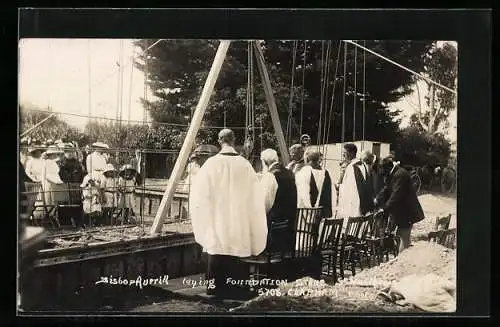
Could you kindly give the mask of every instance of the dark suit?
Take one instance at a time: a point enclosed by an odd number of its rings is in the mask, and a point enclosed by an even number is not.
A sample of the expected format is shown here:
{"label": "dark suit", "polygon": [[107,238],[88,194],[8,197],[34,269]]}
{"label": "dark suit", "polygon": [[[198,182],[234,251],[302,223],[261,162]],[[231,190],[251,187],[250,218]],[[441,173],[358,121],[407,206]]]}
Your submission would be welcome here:
{"label": "dark suit", "polygon": [[297,192],[294,173],[279,164],[272,167],[269,172],[273,174],[278,185],[278,189],[277,189],[274,202],[267,215],[268,220],[285,219],[295,219],[297,204]]}
{"label": "dark suit", "polygon": [[[295,177],[292,171],[279,164],[276,164],[268,171],[273,174],[276,180],[278,186],[273,204],[267,215],[268,229],[271,227],[271,222],[278,221],[288,220],[290,224],[289,237],[285,238],[286,241],[291,250],[294,246],[293,237],[296,220],[297,196],[297,190],[295,182]],[[270,245],[269,240],[270,242],[270,233],[268,233],[268,246]],[[273,246],[277,246],[281,248],[281,245],[273,244]]]}
{"label": "dark suit", "polygon": [[420,204],[416,193],[412,185],[410,174],[403,167],[396,166],[390,175],[388,176],[386,188],[384,191],[387,197],[387,201],[382,205],[382,209],[388,212],[392,217],[395,224],[400,228],[409,228],[411,225],[424,219],[424,213]]}

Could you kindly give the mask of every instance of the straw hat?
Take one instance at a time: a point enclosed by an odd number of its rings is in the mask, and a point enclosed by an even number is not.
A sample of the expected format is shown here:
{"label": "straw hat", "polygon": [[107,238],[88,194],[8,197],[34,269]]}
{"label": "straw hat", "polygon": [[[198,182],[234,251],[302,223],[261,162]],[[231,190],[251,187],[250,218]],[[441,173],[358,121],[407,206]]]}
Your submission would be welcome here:
{"label": "straw hat", "polygon": [[136,173],[137,173],[137,170],[130,164],[126,164],[122,166],[119,173],[120,175],[121,177],[125,171],[130,170]]}
{"label": "straw hat", "polygon": [[64,152],[56,146],[52,145],[48,147],[45,153],[46,155],[59,154],[63,154]]}
{"label": "straw hat", "polygon": [[90,180],[94,179],[89,175],[86,175],[83,180],[82,184],[79,186],[82,187],[82,188],[87,186],[89,184]]}
{"label": "straw hat", "polygon": [[105,166],[107,167],[103,170],[103,174],[109,172],[117,172],[117,171],[113,165],[114,164],[109,163]]}
{"label": "straw hat", "polygon": [[102,142],[96,142],[92,144],[92,147],[96,148],[109,149],[109,146],[106,144]]}
{"label": "straw hat", "polygon": [[29,148],[28,149],[28,153],[31,154],[38,151],[43,152],[46,150],[42,147],[38,146],[34,146]]}

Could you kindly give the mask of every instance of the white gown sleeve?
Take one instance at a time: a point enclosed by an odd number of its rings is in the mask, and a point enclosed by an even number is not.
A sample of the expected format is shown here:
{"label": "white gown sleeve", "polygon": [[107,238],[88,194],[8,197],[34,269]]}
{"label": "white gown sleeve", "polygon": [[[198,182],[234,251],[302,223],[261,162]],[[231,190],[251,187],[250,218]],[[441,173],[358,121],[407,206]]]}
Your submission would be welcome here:
{"label": "white gown sleeve", "polygon": [[265,201],[264,199],[266,213],[268,213],[272,206],[273,206],[278,186],[278,185],[275,178],[273,174],[269,173],[264,173],[260,182],[265,196]]}
{"label": "white gown sleeve", "polygon": [[298,200],[297,202],[298,208],[310,208],[312,207],[310,199],[310,186],[311,170],[306,166],[296,174],[296,180],[297,194]]}
{"label": "white gown sleeve", "polygon": [[355,178],[353,165],[349,165],[346,169],[343,181],[340,186],[339,193],[339,203],[338,212],[341,217],[347,218],[352,217],[356,217],[360,216],[360,201]]}
{"label": "white gown sleeve", "polygon": [[51,161],[47,161],[46,165],[46,173],[45,178],[50,182],[54,184],[63,184],[63,182],[60,178],[59,173],[59,167],[56,162],[49,160]]}
{"label": "white gown sleeve", "polygon": [[196,242],[206,249],[211,247],[214,241],[213,221],[214,213],[211,196],[211,187],[210,174],[214,173],[209,165],[204,165],[191,180],[190,201],[191,221]]}

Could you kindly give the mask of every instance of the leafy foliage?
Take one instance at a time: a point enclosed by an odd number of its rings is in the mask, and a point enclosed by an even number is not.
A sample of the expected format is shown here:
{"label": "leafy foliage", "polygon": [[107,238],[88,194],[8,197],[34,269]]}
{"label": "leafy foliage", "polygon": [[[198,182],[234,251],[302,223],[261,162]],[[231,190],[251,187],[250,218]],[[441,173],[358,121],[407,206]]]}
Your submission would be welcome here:
{"label": "leafy foliage", "polygon": [[[423,108],[422,103],[420,109],[421,114],[418,122],[426,132],[431,134],[443,128],[447,128],[448,119],[450,112],[456,108],[456,95],[448,90],[442,88],[430,83],[426,83],[429,95],[425,97],[426,103],[426,108]],[[425,69],[424,74],[434,81],[442,85],[451,89],[455,89],[458,75],[458,53],[456,48],[450,43],[445,43],[442,47],[438,47],[436,42],[424,59]]]}
{"label": "leafy foliage", "polygon": [[[77,129],[72,127],[65,122],[61,120],[56,116],[55,117],[50,118],[41,125],[30,132],[29,137],[33,140],[38,140],[42,142],[50,139],[55,140],[59,139],[78,140],[82,134]],[[20,133],[23,133],[49,116],[51,116],[49,112],[29,110],[33,109],[20,105]]]}
{"label": "leafy foliage", "polygon": [[[414,80],[412,75],[370,54],[366,55],[364,72],[362,51],[355,50],[352,45],[348,47],[347,60],[346,97],[343,96],[343,54],[339,49],[340,41],[298,41],[294,50],[294,43],[290,41],[271,40],[263,42],[263,50],[283,128],[286,129],[290,108],[292,113],[290,142],[296,142],[302,133],[310,133],[313,142],[339,142],[342,136],[341,112],[345,100],[345,140],[352,140],[354,97],[354,75],[357,80],[356,113],[356,139],[362,139],[362,101],[366,101],[365,114],[365,138],[389,142],[397,139],[398,123],[396,117],[387,110],[387,104],[410,92],[410,87]],[[218,46],[218,40],[167,40],[159,43],[139,59],[136,66],[147,74],[147,83],[157,99],[143,99],[144,104],[156,122],[188,122],[197,102]],[[223,127],[225,115],[227,126],[244,126],[248,84],[247,79],[248,56],[247,42],[234,41],[230,47],[204,118],[204,124]],[[423,71],[423,57],[431,46],[431,42],[415,41],[368,41],[366,46],[417,71]],[[255,126],[262,126],[262,140],[256,140],[256,144],[262,143],[264,147],[277,145],[257,67],[254,63],[254,84]],[[206,130],[199,135],[200,143],[214,143],[216,130]],[[156,41],[145,39],[135,42],[143,51]],[[362,91],[363,71],[366,76],[366,97],[358,96]],[[238,144],[243,143],[243,130],[237,132]],[[293,72],[294,85],[290,93]],[[294,67],[292,67],[294,53],[296,58]],[[326,121],[331,122],[328,130]],[[327,112],[331,106],[333,113]],[[336,69],[337,79],[333,76]],[[322,85],[328,85],[325,91]],[[355,61],[357,70],[354,74]]]}
{"label": "leafy foliage", "polygon": [[401,136],[395,146],[398,159],[405,163],[405,165],[411,165],[421,167],[427,165],[433,166],[437,165],[446,166],[450,157],[450,144],[442,134],[430,134],[423,132],[416,126],[409,126],[401,131]]}

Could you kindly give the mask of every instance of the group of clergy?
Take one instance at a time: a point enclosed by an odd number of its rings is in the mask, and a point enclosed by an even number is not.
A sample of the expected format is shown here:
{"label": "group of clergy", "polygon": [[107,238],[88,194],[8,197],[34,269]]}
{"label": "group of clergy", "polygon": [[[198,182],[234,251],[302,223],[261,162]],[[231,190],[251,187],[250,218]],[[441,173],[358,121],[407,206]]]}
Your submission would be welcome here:
{"label": "group of clergy", "polygon": [[345,144],[340,179],[333,185],[329,172],[322,167],[323,155],[313,148],[307,149],[298,144],[290,147],[291,162],[284,168],[275,149],[265,149],[260,156],[263,168],[260,178],[248,160],[235,150],[235,135],[230,129],[223,129],[217,137],[221,148],[217,155],[207,154],[201,165],[196,168],[196,175],[192,177],[190,191],[190,214],[195,238],[208,256],[207,278],[213,280],[212,288],[207,289],[206,293],[225,298],[236,298],[248,296],[248,287],[228,281],[240,280],[244,283],[249,277],[248,267],[239,259],[263,254],[269,241],[268,231],[271,222],[286,219],[295,220],[297,207],[322,207],[322,217],[327,218],[334,216],[332,199],[334,188],[337,195],[337,217],[358,217],[375,209],[388,211],[398,227],[403,246],[409,246],[409,234],[413,223],[423,219],[423,212],[411,184],[410,175],[391,157],[378,160],[367,150],[358,158],[355,144]]}

